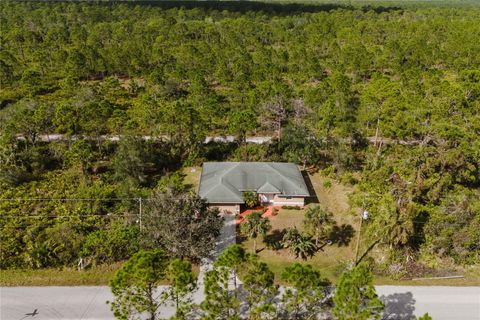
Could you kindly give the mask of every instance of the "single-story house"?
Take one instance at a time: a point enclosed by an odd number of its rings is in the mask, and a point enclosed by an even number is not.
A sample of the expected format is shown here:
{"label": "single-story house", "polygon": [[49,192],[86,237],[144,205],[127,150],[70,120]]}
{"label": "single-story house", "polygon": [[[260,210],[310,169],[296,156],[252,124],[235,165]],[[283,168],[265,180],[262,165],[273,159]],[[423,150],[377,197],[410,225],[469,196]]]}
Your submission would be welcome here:
{"label": "single-story house", "polygon": [[264,162],[205,162],[203,165],[199,188],[199,196],[204,199],[212,206],[218,207],[221,212],[240,213],[240,206],[244,204],[243,193],[249,191],[255,192],[258,196],[260,201],[263,205],[273,205],[280,206],[284,205],[297,206],[304,206],[305,202],[305,197],[309,197],[309,192],[302,175],[297,165],[292,163]]}

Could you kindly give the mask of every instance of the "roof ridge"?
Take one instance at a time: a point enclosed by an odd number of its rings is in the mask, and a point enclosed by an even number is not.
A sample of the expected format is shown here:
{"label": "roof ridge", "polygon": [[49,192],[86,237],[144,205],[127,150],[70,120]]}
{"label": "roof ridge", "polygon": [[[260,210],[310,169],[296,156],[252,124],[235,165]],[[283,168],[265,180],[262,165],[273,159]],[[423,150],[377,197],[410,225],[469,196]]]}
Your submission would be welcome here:
{"label": "roof ridge", "polygon": [[[279,174],[285,178],[289,181],[291,181],[288,179],[295,179],[298,177],[293,177],[285,175],[285,174],[276,168],[272,166],[273,162],[271,163],[266,163],[266,165],[274,170]],[[289,164],[288,162],[287,164]]]}
{"label": "roof ridge", "polygon": [[265,186],[269,186],[274,188],[274,189],[278,191],[283,192],[283,190],[280,190],[277,186],[273,184],[268,180],[266,179],[264,184],[260,186],[257,190],[258,191],[264,189]]}
{"label": "roof ridge", "polygon": [[[224,179],[223,179],[226,174],[230,172],[234,169],[239,166],[240,162],[236,162],[235,165],[229,168],[228,168],[218,175],[214,174],[212,177],[212,178],[216,178],[219,180],[219,184],[228,188],[229,190],[230,191],[236,195],[237,195],[231,188],[233,187],[229,182],[224,183]],[[213,185],[213,186],[204,192],[207,194],[219,185]]]}
{"label": "roof ridge", "polygon": [[[304,180],[302,181],[299,178],[301,177],[293,177],[285,175],[285,174],[278,169],[272,166],[275,162],[270,162],[272,163],[267,163],[268,166],[274,170],[283,177],[286,178],[282,181],[288,183],[295,188],[296,188],[300,187],[296,184],[300,184],[301,186],[301,182],[303,182],[305,184]],[[290,165],[295,165],[291,163],[286,163]],[[281,189],[282,193],[284,192],[284,189]],[[296,182],[296,183],[292,181],[293,180],[297,181]],[[298,171],[298,166],[297,169]]]}

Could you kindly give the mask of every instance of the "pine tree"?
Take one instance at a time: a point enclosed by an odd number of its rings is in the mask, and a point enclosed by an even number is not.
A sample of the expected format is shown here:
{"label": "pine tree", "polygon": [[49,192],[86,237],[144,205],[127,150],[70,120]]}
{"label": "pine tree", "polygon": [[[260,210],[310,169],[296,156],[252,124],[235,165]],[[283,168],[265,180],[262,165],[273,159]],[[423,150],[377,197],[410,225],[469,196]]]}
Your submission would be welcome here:
{"label": "pine tree", "polygon": [[321,277],[321,273],[313,269],[311,265],[303,265],[299,263],[294,263],[283,271],[281,275],[282,280],[286,282],[287,285],[281,299],[283,305],[279,311],[282,319],[311,319],[318,315],[323,310],[327,308],[324,298],[326,288],[329,284],[329,281]]}
{"label": "pine tree", "polygon": [[175,318],[179,320],[184,319],[186,314],[191,310],[192,304],[192,300],[191,295],[196,288],[196,277],[192,270],[192,266],[190,262],[180,259],[176,259],[171,261],[168,267],[167,274],[167,278],[169,281],[169,288],[164,294],[164,299],[172,301],[174,303],[176,310]]}
{"label": "pine tree", "polygon": [[340,320],[357,320],[380,319],[383,311],[383,303],[377,296],[373,282],[373,276],[367,265],[361,264],[351,270],[343,273],[335,290],[333,314]]}
{"label": "pine tree", "polygon": [[149,320],[159,319],[159,308],[163,303],[163,299],[160,299],[157,291],[157,287],[166,276],[166,269],[168,265],[168,258],[162,250],[154,251],[140,251],[130,258],[115,275],[110,282],[111,290],[116,300],[110,302],[111,308],[117,318],[122,319],[143,319],[142,313],[146,313]]}
{"label": "pine tree", "polygon": [[242,272],[243,290],[245,291],[248,308],[247,315],[249,320],[254,320],[275,319],[276,311],[274,300],[278,293],[277,287],[274,283],[274,274],[268,267],[266,263],[259,261],[258,256],[253,254],[248,256],[248,261],[244,265]]}

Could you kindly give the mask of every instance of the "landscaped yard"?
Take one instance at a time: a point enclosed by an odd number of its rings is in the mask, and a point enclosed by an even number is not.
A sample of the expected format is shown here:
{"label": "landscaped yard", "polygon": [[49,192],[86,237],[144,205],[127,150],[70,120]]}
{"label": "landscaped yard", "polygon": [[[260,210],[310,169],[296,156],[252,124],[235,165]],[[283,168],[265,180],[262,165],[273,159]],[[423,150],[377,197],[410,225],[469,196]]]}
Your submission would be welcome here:
{"label": "landscaped yard", "polygon": [[[317,252],[313,258],[305,261],[296,258],[287,249],[273,250],[267,249],[263,243],[259,243],[259,255],[263,261],[265,261],[276,275],[278,280],[284,268],[295,262],[302,262],[311,264],[321,271],[322,275],[333,281],[335,281],[343,270],[342,266],[344,266],[354,259],[354,251],[356,238],[354,234],[348,232],[351,226],[354,230],[358,224],[359,220],[352,215],[348,201],[348,195],[353,189],[339,184],[318,174],[310,175],[311,183],[321,204],[332,212],[337,225],[340,229],[346,231],[343,234],[345,241],[324,246],[321,251]],[[272,229],[269,233],[270,235],[288,228],[294,226],[301,230],[303,229],[303,221],[305,210],[280,209],[278,215],[270,217]],[[253,246],[253,240],[247,239],[241,243],[250,253]],[[316,203],[310,203],[307,207],[317,205]]]}

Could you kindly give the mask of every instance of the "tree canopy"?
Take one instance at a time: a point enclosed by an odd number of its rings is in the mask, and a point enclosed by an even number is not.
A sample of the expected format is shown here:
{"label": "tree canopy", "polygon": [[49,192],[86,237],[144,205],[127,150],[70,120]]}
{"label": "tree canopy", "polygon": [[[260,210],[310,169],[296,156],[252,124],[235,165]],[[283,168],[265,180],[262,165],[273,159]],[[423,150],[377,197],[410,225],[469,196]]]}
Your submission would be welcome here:
{"label": "tree canopy", "polygon": [[[480,195],[480,54],[480,9],[476,2],[409,3],[362,6],[241,2],[137,2],[119,3],[3,1],[1,6],[0,101],[0,200],[0,220],[0,268],[75,266],[81,257],[100,263],[120,261],[132,255],[138,247],[140,200],[172,185],[186,191],[177,170],[206,161],[291,161],[347,183],[358,184],[351,203],[370,212],[370,219],[363,224],[366,246],[373,242],[389,254],[386,263],[406,264],[412,261],[451,261],[457,264],[478,264],[480,255]],[[118,255],[101,244],[115,239],[127,245]],[[230,144],[204,141],[207,137],[233,135],[237,140]],[[270,143],[248,144],[246,138],[255,135],[270,136]],[[200,251],[187,254],[197,256]]]}

